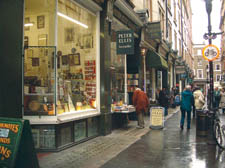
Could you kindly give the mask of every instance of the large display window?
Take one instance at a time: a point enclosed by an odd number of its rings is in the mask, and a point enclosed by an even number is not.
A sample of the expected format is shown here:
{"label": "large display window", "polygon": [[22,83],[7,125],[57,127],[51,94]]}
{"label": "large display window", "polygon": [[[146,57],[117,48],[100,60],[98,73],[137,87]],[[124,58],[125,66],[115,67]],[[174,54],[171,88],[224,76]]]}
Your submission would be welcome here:
{"label": "large display window", "polygon": [[97,93],[97,75],[98,69],[97,64],[99,52],[98,50],[99,46],[98,42],[99,14],[90,12],[85,8],[73,1],[67,0],[51,0],[47,1],[43,0],[25,0],[24,34],[24,44],[25,48],[24,55],[24,115],[42,116],[40,115],[52,116],[68,114],[77,114],[77,113],[97,111],[98,98]]}

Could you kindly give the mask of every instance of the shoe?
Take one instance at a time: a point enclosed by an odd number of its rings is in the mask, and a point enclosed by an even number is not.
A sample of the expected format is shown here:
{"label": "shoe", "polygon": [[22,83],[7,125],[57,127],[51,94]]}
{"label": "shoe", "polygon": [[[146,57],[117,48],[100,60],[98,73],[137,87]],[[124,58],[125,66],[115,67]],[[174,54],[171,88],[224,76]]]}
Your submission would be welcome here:
{"label": "shoe", "polygon": [[143,129],[145,127],[141,126],[138,126],[135,128],[139,129]]}
{"label": "shoe", "polygon": [[181,130],[183,130],[183,125],[180,125]]}

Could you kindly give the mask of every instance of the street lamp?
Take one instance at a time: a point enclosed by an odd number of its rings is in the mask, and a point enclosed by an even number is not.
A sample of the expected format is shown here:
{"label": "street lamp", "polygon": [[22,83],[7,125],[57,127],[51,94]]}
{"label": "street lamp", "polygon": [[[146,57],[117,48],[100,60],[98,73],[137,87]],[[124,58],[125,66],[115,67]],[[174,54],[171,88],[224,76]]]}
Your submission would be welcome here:
{"label": "street lamp", "polygon": [[[206,9],[208,16],[208,34],[207,34],[209,38],[208,39],[209,44],[212,44],[212,40],[211,35],[212,35],[211,30],[211,19],[210,17],[212,9],[212,0],[205,0]],[[209,109],[212,109],[213,107],[213,97],[214,87],[213,83],[214,85],[213,80],[213,61],[209,61],[209,66],[210,82],[210,91],[209,95],[210,93]]]}

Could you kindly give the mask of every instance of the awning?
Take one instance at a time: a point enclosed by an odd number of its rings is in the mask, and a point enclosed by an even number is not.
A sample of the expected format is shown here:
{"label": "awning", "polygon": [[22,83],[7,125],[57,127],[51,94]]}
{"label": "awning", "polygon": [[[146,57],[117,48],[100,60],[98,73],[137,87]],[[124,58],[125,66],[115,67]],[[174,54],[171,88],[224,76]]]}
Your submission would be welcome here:
{"label": "awning", "polygon": [[146,66],[150,68],[163,69],[168,69],[168,65],[166,60],[158,54],[156,52],[152,51],[148,51],[146,57],[147,57]]}

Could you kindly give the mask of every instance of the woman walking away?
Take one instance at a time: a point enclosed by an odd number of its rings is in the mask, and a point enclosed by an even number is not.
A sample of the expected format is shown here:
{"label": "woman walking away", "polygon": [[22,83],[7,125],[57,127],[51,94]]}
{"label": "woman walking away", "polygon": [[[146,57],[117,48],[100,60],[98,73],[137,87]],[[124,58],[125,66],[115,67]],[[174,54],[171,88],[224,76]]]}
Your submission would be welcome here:
{"label": "woman walking away", "polygon": [[223,113],[225,113],[225,90],[223,87],[220,93],[221,97],[221,98],[219,106],[222,110]]}
{"label": "woman walking away", "polygon": [[191,116],[191,112],[194,101],[194,99],[193,95],[191,91],[191,86],[189,85],[187,85],[185,90],[182,92],[181,97],[181,112],[182,114],[180,122],[180,127],[183,131],[184,122],[186,113],[187,113],[187,129],[190,129]]}
{"label": "woman walking away", "polygon": [[196,88],[194,92],[193,93],[194,99],[195,109],[198,110],[202,110],[203,107],[205,103],[204,96],[201,90],[199,89],[201,88]]}

